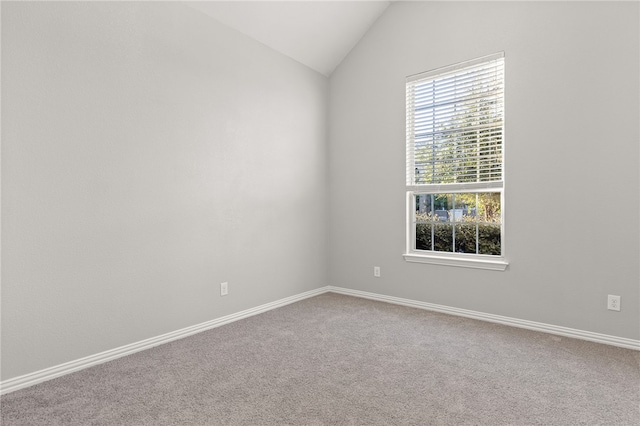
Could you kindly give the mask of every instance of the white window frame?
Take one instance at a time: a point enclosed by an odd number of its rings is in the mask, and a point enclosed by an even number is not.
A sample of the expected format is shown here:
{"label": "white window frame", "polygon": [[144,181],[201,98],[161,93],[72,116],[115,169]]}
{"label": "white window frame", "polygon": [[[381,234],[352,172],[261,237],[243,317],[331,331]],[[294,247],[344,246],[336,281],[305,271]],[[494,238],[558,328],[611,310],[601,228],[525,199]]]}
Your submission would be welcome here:
{"label": "white window frame", "polygon": [[[505,256],[505,240],[504,236],[505,220],[504,185],[504,118],[502,122],[502,139],[501,144],[502,160],[502,175],[500,180],[481,182],[415,184],[412,174],[415,168],[413,149],[413,135],[408,122],[414,118],[407,101],[407,174],[406,197],[406,250],[403,256],[406,261],[412,262],[503,271],[508,267],[508,261]],[[486,192],[495,192],[500,193],[501,227],[501,255],[493,255],[434,251],[416,249],[416,207],[415,203],[416,195],[429,194],[476,193],[484,193]],[[490,55],[439,69],[407,77],[407,87],[411,83],[419,80],[424,81],[499,59],[504,57],[504,51],[496,54]]]}

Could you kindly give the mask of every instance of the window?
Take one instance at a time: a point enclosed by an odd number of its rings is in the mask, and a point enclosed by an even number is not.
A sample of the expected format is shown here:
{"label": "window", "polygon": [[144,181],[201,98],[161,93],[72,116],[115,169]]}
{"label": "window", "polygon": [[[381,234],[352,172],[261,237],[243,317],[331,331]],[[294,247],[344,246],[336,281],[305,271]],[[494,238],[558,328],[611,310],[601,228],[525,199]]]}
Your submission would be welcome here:
{"label": "window", "polygon": [[504,121],[504,52],[409,77],[406,82],[407,152],[406,160],[407,224],[407,248],[404,258],[409,261],[502,270],[506,269],[507,263],[504,257],[504,208],[503,151]]}

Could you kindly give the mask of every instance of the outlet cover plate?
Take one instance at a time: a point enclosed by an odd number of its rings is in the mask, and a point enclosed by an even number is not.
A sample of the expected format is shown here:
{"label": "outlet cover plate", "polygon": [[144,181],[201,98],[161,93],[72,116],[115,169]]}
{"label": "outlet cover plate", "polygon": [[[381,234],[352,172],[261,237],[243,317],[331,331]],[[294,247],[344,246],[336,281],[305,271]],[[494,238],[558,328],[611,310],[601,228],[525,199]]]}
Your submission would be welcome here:
{"label": "outlet cover plate", "polygon": [[607,309],[615,311],[620,311],[620,296],[614,295],[608,295],[608,298]]}

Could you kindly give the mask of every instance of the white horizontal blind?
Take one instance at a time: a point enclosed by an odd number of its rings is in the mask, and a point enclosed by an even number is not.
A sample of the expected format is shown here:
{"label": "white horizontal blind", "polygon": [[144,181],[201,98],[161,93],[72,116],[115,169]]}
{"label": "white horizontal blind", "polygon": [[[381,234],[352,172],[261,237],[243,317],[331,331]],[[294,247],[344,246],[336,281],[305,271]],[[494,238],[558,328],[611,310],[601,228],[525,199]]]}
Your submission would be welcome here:
{"label": "white horizontal blind", "polygon": [[406,84],[407,132],[407,186],[483,183],[490,185],[502,181],[502,152],[504,105],[504,54],[500,53],[409,77]]}

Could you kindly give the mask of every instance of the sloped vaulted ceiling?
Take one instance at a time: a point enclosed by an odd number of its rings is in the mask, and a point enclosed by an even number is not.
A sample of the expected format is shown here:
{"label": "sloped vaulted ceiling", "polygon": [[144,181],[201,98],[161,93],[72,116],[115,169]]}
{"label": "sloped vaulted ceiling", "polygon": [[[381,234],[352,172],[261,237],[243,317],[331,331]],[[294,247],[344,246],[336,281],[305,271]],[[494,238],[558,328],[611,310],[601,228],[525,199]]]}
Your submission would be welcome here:
{"label": "sloped vaulted ceiling", "polygon": [[206,14],[220,22],[325,75],[329,76],[377,19],[381,16],[389,5],[390,1],[198,1],[185,4]]}

